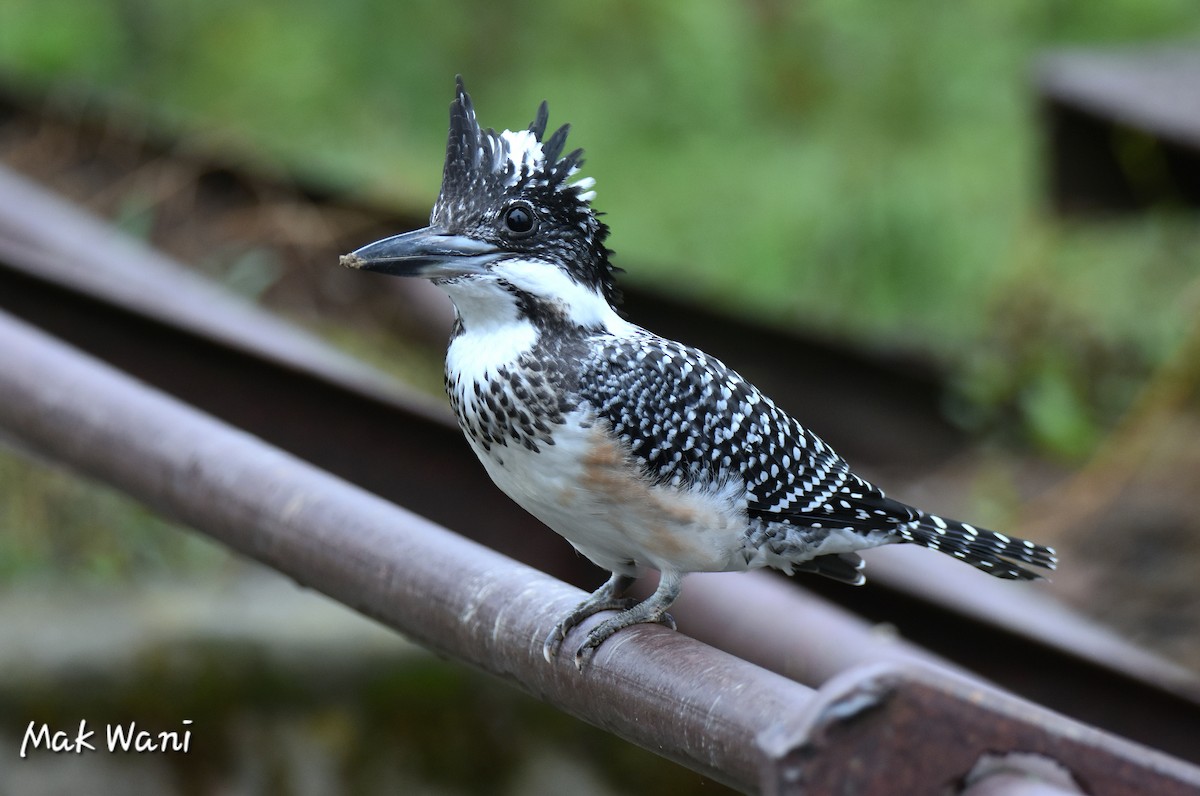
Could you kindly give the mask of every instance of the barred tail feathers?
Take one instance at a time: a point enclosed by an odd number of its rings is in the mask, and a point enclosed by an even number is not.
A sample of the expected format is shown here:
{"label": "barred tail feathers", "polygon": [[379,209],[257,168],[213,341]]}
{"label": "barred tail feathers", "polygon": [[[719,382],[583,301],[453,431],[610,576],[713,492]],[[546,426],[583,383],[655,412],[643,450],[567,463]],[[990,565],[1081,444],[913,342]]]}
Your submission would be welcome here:
{"label": "barred tail feathers", "polygon": [[904,540],[950,555],[996,577],[1013,580],[1041,580],[1043,576],[1013,562],[1019,562],[1051,570],[1056,568],[1058,558],[1054,549],[1025,540],[919,511],[917,518],[900,533]]}

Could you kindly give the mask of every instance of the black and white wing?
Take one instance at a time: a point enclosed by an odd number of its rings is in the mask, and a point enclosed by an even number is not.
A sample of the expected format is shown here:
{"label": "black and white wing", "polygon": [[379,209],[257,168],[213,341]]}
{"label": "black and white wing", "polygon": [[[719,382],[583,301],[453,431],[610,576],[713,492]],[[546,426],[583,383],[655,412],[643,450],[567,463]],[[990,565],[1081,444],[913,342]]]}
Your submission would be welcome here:
{"label": "black and white wing", "polygon": [[851,472],[849,465],[816,435],[807,430],[742,377],[715,358],[688,346],[644,332],[632,336],[607,338],[587,364],[588,378],[579,387],[581,396],[593,406],[656,482],[686,488],[740,480],[745,485],[748,534],[792,567],[851,582],[861,582],[861,562],[852,551],[821,555],[822,544],[831,534],[862,535],[862,548],[895,542],[911,542],[951,555],[995,576],[1010,579],[1035,579],[1040,576],[1013,561],[1052,569],[1056,561],[1053,549],[926,513],[886,496],[883,491]]}

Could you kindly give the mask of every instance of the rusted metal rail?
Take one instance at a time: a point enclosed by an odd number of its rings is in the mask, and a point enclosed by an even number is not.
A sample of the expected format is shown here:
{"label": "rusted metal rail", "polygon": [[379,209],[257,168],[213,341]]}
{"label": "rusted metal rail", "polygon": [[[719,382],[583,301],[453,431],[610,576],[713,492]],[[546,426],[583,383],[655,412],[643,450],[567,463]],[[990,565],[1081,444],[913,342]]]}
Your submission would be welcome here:
{"label": "rusted metal rail", "polygon": [[[11,176],[0,181],[0,199],[14,198],[40,212],[6,215],[13,202],[0,201],[0,229],[19,229],[27,243],[0,235],[0,305],[152,384],[368,489],[567,581],[590,589],[602,576],[493,488],[445,413],[392,392],[381,377],[364,374],[325,349],[309,363],[304,352],[320,344],[282,324],[254,324],[241,334],[249,306],[226,312],[230,300],[210,301],[212,292],[195,292],[170,269],[157,269],[161,256],[141,257],[145,247],[122,245],[120,268],[139,268],[142,292],[102,287],[122,280],[124,271],[109,268],[110,256],[89,257],[89,250],[102,250],[112,231],[75,220],[79,212]],[[1195,677],[1137,652],[1036,594],[924,556],[888,567],[888,551],[879,551],[868,589],[826,588],[825,594],[857,612],[858,616],[781,579],[765,575],[692,577],[676,613],[694,636],[813,686],[860,662],[884,660],[951,660],[998,683],[1072,715],[1188,759],[1200,760],[1200,699]],[[879,622],[895,624],[906,638],[919,640],[933,654],[871,630]],[[176,303],[204,309],[174,316],[170,308]],[[971,595],[969,613],[961,595]],[[825,588],[813,578],[808,587]]]}
{"label": "rusted metal rail", "polygon": [[[872,587],[827,592],[856,613],[784,581],[757,573],[744,576],[692,576],[676,614],[689,634],[813,687],[832,709],[810,710],[803,721],[782,720],[722,775],[677,742],[672,723],[657,727],[657,751],[729,782],[755,767],[755,787],[783,790],[828,776],[855,792],[895,793],[866,776],[895,764],[921,790],[967,787],[972,794],[1059,790],[1065,787],[1031,771],[971,779],[969,761],[983,748],[1007,749],[1026,743],[1105,786],[1087,792],[1133,793],[1137,781],[1194,792],[1194,770],[997,693],[978,681],[955,679],[969,670],[1079,717],[1194,761],[1200,758],[1200,701],[1195,678],[1121,643],[1042,598],[935,561],[889,560],[889,549],[872,562]],[[113,232],[18,178],[0,173],[0,305],[194,405],[330,470],[532,564],[590,588],[599,575],[514,507],[488,483],[444,411],[403,391],[296,330],[228,298],[164,257],[115,237]],[[628,303],[639,321],[738,361],[740,369],[791,403],[806,395],[772,364],[787,360],[808,373],[846,366],[844,352],[795,344],[759,327],[711,317],[701,310],[632,291]],[[878,378],[898,400],[883,405],[902,419],[882,421],[910,433],[889,449],[844,450],[885,463],[920,439],[933,459],[959,443],[936,418],[921,378],[851,369],[866,394]],[[525,570],[495,587],[505,621],[536,597],[504,591],[520,584],[551,603],[548,615],[576,597],[558,583]],[[287,543],[246,530],[255,510],[245,505],[237,527],[223,524],[216,534],[248,533],[261,547],[237,547],[266,561],[294,555]],[[522,687],[639,743],[648,737],[618,726],[624,718],[558,703],[553,688],[516,679]],[[862,417],[817,405],[788,407],[820,420],[829,436],[851,438]],[[930,757],[923,721],[953,726],[954,755],[918,764],[905,756]],[[634,667],[643,683],[689,705],[684,684],[655,682],[654,660],[644,672],[635,655]],[[873,734],[856,753],[837,732],[869,725]],[[660,629],[638,628],[622,650],[659,642]],[[876,622],[892,622],[927,650],[878,632]],[[315,527],[324,557],[340,555],[324,527]],[[590,699],[623,698],[640,705],[641,693],[616,690]],[[353,547],[351,554],[386,569],[376,551]],[[922,729],[903,739],[886,735],[905,721]],[[862,753],[886,741],[899,760]],[[340,562],[307,562],[320,576]],[[511,681],[524,653],[499,674]],[[882,661],[890,668],[863,671]],[[238,505],[259,500],[241,495]]]}
{"label": "rusted metal rail", "polygon": [[[767,792],[894,794],[970,793],[988,783],[988,768],[1021,775],[993,784],[991,794],[1075,792],[1092,794],[1189,792],[1196,769],[1187,766],[1177,780],[1175,765],[1152,753],[1137,760],[1134,769],[1127,768],[1124,743],[1088,728],[1063,724],[1037,707],[930,670],[884,666],[857,668],[821,687],[802,722],[803,740],[796,742],[777,737],[763,740],[774,753]],[[1006,758],[1007,766],[996,766],[996,758]],[[1084,758],[1099,766],[1080,767]]]}
{"label": "rusted metal rail", "polygon": [[29,448],[108,482],[162,511],[445,654],[490,672],[594,724],[742,790],[787,793],[846,791],[867,794],[935,792],[960,787],[984,755],[1020,752],[1053,760],[1096,794],[1200,794],[1200,769],[1082,725],[931,663],[851,668],[816,691],[657,625],[637,627],[602,647],[582,676],[566,656],[549,665],[541,657],[541,640],[554,622],[582,593],[552,578],[428,522],[154,390],[6,315],[0,318],[0,428]]}
{"label": "rusted metal rail", "polygon": [[551,667],[542,659],[541,640],[557,618],[583,596],[579,591],[414,515],[136,382],[5,316],[0,318],[0,426],[29,448],[112,484],[173,517],[402,632],[434,650],[489,671],[574,714],[716,778],[745,788],[755,781],[762,761],[755,752],[755,738],[768,724],[797,714],[811,698],[810,689],[655,626],[629,636],[660,636],[653,644],[613,644],[598,654],[583,689],[569,659]]}

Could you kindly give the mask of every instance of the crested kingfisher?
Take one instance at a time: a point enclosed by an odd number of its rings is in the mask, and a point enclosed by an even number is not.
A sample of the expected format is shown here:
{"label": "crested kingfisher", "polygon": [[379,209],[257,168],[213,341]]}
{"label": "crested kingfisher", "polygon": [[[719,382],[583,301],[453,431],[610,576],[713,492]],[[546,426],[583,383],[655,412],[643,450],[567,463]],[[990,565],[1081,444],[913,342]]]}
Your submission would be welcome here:
{"label": "crested kingfisher", "polygon": [[[892,498],[856,474],[831,448],[723,362],[693,347],[654,334],[621,317],[606,226],[592,207],[594,179],[578,176],[583,150],[565,151],[568,125],[547,136],[548,110],[544,101],[529,128],[517,131],[481,129],[460,77],[452,105],[442,184],[427,227],[371,243],[341,258],[345,267],[428,279],[449,294],[457,313],[445,361],[445,388],[462,431],[495,484],[612,577],[551,629],[542,650],[550,662],[573,627],[599,611],[617,611],[589,632],[574,652],[580,669],[598,646],[621,629],[646,621],[674,625],[668,613],[687,572],[744,570],[762,567],[813,573],[851,584],[863,583],[861,549],[909,542],[949,555],[1001,579],[1032,580],[1041,577],[1023,565],[1054,569],[1057,555],[1048,547],[922,511]],[[649,569],[661,573],[656,591],[642,602],[623,595],[633,581]]]}

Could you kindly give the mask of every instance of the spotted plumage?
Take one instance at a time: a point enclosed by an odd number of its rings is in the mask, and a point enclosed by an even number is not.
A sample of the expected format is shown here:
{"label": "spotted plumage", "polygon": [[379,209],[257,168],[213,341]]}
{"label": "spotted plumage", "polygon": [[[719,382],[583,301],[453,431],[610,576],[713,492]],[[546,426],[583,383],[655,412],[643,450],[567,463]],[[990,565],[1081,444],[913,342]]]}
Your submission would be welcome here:
{"label": "spotted plumage", "polygon": [[[458,313],[446,360],[446,387],[453,410],[471,446],[499,488],[614,576],[557,625],[544,644],[548,660],[574,625],[600,610],[620,610],[590,632],[576,653],[577,664],[617,630],[639,622],[670,621],[665,612],[678,595],[683,573],[772,567],[814,573],[850,583],[863,582],[861,549],[896,543],[913,543],[951,555],[999,578],[1028,580],[1040,577],[1024,565],[1054,568],[1053,549],[929,514],[893,499],[855,474],[832,449],[724,363],[694,348],[658,336],[623,319],[614,308],[619,296],[605,243],[608,231],[591,208],[594,184],[588,178],[572,181],[583,159],[580,149],[563,155],[566,126],[544,139],[548,117],[545,102],[527,131],[482,131],[460,80],[454,102],[443,184],[428,228],[379,241],[342,258],[348,266],[431,279],[451,296]],[[659,589],[641,604],[621,596],[624,589],[646,568],[661,571]]]}

